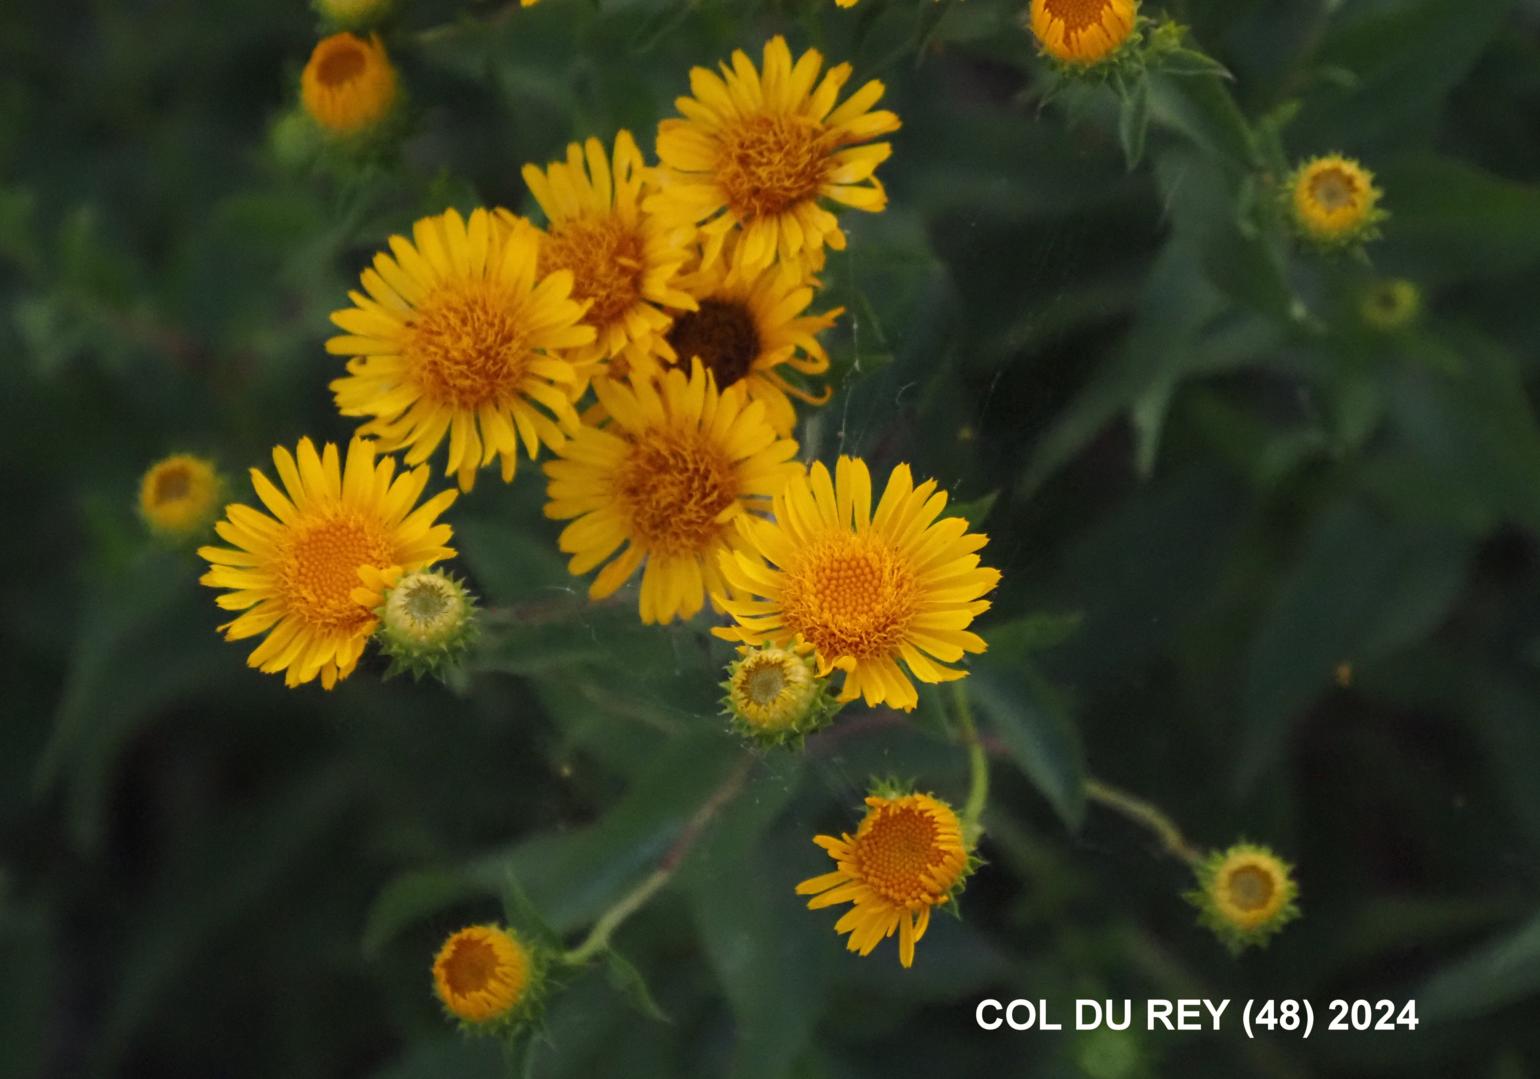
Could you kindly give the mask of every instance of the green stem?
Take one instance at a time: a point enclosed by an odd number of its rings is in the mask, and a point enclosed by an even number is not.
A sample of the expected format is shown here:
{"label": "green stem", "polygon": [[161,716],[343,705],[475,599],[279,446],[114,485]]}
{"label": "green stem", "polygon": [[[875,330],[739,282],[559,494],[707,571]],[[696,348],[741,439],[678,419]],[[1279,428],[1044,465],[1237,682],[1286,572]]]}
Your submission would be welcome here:
{"label": "green stem", "polygon": [[965,844],[971,849],[983,833],[981,818],[988,799],[989,778],[987,753],[977,731],[969,698],[961,681],[951,683],[958,722],[961,730],[962,740],[968,751],[970,770],[970,789],[961,817]]}
{"label": "green stem", "polygon": [[746,754],[733,770],[700,806],[655,869],[634,888],[601,914],[581,943],[561,955],[559,961],[568,966],[579,966],[589,961],[606,949],[612,936],[628,918],[647,904],[672,878],[687,854],[710,821],[742,788],[754,759]]}
{"label": "green stem", "polygon": [[1203,852],[1188,841],[1171,818],[1151,803],[1089,776],[1084,784],[1086,797],[1144,827],[1153,833],[1168,853],[1190,865],[1195,865],[1203,860]]}
{"label": "green stem", "polygon": [[561,962],[573,966],[582,965],[607,948],[610,938],[626,919],[646,904],[673,876],[673,869],[660,868],[655,870],[634,889],[602,914],[581,944],[561,955]]}

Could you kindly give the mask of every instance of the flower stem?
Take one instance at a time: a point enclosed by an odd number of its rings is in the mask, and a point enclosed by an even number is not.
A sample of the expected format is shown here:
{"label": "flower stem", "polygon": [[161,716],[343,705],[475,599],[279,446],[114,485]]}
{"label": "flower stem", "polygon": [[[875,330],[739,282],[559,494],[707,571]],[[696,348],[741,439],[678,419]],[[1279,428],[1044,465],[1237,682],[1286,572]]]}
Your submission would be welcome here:
{"label": "flower stem", "polygon": [[628,918],[647,904],[671,879],[710,821],[741,789],[754,759],[746,754],[734,769],[699,807],[654,870],[634,888],[601,914],[581,943],[561,955],[559,961],[568,966],[579,966],[589,961],[606,949],[612,936]]}
{"label": "flower stem", "polygon": [[1171,818],[1151,803],[1101,781],[1088,777],[1085,782],[1086,797],[1146,828],[1156,836],[1166,852],[1190,865],[1197,865],[1203,858],[1203,853],[1188,841]]}
{"label": "flower stem", "polygon": [[983,833],[981,817],[987,803],[989,782],[987,753],[976,727],[970,702],[963,682],[952,682],[952,691],[963,743],[968,750],[970,770],[970,788],[961,819],[965,844],[971,849]]}

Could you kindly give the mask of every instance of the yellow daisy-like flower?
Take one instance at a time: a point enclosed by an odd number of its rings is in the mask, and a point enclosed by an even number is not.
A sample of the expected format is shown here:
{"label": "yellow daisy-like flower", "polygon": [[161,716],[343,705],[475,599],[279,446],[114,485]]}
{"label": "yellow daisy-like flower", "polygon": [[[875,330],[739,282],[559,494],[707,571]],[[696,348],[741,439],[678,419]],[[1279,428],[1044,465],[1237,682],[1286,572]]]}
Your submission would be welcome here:
{"label": "yellow daisy-like flower", "polygon": [[1198,888],[1186,897],[1199,908],[1199,921],[1216,934],[1232,953],[1238,953],[1248,947],[1265,945],[1271,937],[1300,915],[1297,904],[1298,888],[1292,874],[1292,868],[1269,849],[1248,843],[1241,843],[1211,855],[1196,867]]}
{"label": "yellow daisy-like flower", "polygon": [[283,672],[291,688],[319,677],[327,690],[352,672],[377,624],[376,615],[357,598],[361,568],[414,570],[452,555],[450,526],[435,520],[456,498],[452,489],[417,505],[429,477],[425,467],[397,476],[394,458],[376,459],[375,444],[356,437],[349,445],[344,465],[335,444],[327,443],[320,454],[308,438],[301,440],[294,455],[281,446],[272,455],[282,490],[254,467],[250,480],[267,513],[244,504],[232,504],[214,528],[231,547],[204,546],[197,552],[212,565],[200,582],[227,591],[215,600],[222,609],[245,612],[220,628],[230,642],[267,634],[248,657],[248,665],[269,673]]}
{"label": "yellow daisy-like flower", "polygon": [[140,482],[138,501],[141,517],[154,532],[170,538],[186,537],[202,532],[212,522],[218,511],[223,485],[212,461],[192,455],[178,454],[159,461],[146,471]]}
{"label": "yellow daisy-like flower", "polygon": [[792,397],[814,406],[825,404],[833,394],[829,386],[817,395],[787,380],[779,369],[783,367],[811,377],[827,372],[830,361],[816,335],[834,324],[843,307],[815,315],[805,314],[815,295],[812,280],[795,264],[770,267],[754,275],[729,270],[722,261],[689,277],[685,285],[696,299],[696,309],[678,313],[665,339],[682,367],[699,358],[723,389],[742,382],[751,398],[764,402],[772,426],[780,435],[789,435],[797,422]]}
{"label": "yellow daisy-like flower", "polygon": [[1373,174],[1356,161],[1339,155],[1330,155],[1312,159],[1299,166],[1288,181],[1287,189],[1293,222],[1305,237],[1325,246],[1340,246],[1372,239],[1377,234],[1376,225],[1386,216],[1378,205],[1383,192],[1375,186]]}
{"label": "yellow daisy-like flower", "polygon": [[794,62],[784,37],[776,36],[764,46],[762,72],[740,49],[719,76],[704,68],[691,69],[692,96],[675,101],[684,118],[665,119],[659,126],[657,145],[663,189],[647,201],[670,225],[702,224],[705,265],[717,261],[728,233],[741,227],[743,233],[734,256],[747,272],[763,269],[778,257],[816,268],[826,246],[843,250],[847,240],[834,215],[819,202],[824,198],[865,211],[881,211],[886,205],[885,191],[873,173],[891,153],[891,144],[869,140],[899,129],[900,121],[891,110],[870,111],[885,91],[881,81],[869,81],[836,108],[836,102],[853,69],[848,63],[834,66],[819,80],[823,57],[810,49]]}
{"label": "yellow daisy-like flower", "polygon": [[596,330],[597,338],[583,358],[646,357],[659,349],[671,320],[662,307],[693,308],[694,300],[677,286],[676,278],[686,258],[687,244],[655,216],[640,209],[643,195],[649,186],[644,161],[631,133],[622,130],[616,138],[611,159],[598,139],[570,145],[565,163],[553,163],[544,170],[526,164],[522,176],[550,222],[538,250],[540,273],[569,270],[574,278],[573,299],[588,306],[582,321]]}
{"label": "yellow daisy-like flower", "polygon": [[534,228],[519,218],[505,224],[484,209],[473,212],[468,223],[454,210],[417,221],[411,241],[397,235],[390,239],[391,254],[379,253],[360,279],[367,293],[349,292],[354,307],[334,312],[331,320],[348,333],[328,340],[328,352],[349,357],[347,375],[330,383],[342,415],[371,417],[360,433],[378,437],[383,451],[406,449],[407,464],[422,463],[449,437],[448,473],[455,474],[462,489],[471,490],[477,470],[500,458],[505,483],[515,477],[520,445],[532,460],[542,444],[554,450],[566,439],[557,422],[573,430],[579,425],[572,402],[583,376],[566,351],[593,343],[595,330],[580,323],[584,308],[571,298],[573,275],[568,269],[542,275],[537,272],[538,242]]}
{"label": "yellow daisy-like flower", "polygon": [[846,672],[839,700],[863,698],[870,707],[882,703],[906,711],[916,707],[919,698],[909,676],[931,683],[961,679],[967,672],[946,665],[987,649],[983,639],[966,628],[991,605],[983,597],[998,585],[999,571],[981,566],[977,552],[987,544],[987,536],[968,532],[968,521],[959,517],[939,518],[948,498],[932,479],[915,487],[908,465],[895,467],[874,512],[870,475],[864,460],[841,456],[833,478],[821,462],[786,485],[774,500],[774,521],[744,516],[738,525],[744,549],[721,553],[721,573],[730,588],[753,599],[734,595],[720,601],[738,624],[714,632],[727,639],[755,643],[811,645],[820,676],[837,669]]}
{"label": "yellow daisy-like flower", "polygon": [[597,601],[613,593],[645,563],[638,606],[643,623],[653,624],[691,617],[725,587],[716,565],[717,554],[739,543],[733,520],[764,509],[769,497],[800,471],[795,441],[777,438],[760,403],[748,401],[740,387],[719,392],[711,376],[697,363],[689,376],[676,368],[659,380],[597,380],[594,390],[611,421],[606,427],[585,427],[543,467],[549,479],[546,517],[572,521],[559,536],[560,551],[572,555],[568,572],[580,577],[611,558],[590,585],[589,596]]}
{"label": "yellow daisy-like flower", "polygon": [[493,1024],[509,1017],[525,998],[531,983],[534,965],[529,950],[508,930],[495,925],[478,925],[461,929],[450,936],[441,947],[432,965],[435,992],[448,1012],[467,1023],[478,1025]]}
{"label": "yellow daisy-like flower", "polygon": [[884,939],[898,932],[900,961],[905,968],[912,966],[915,946],[928,929],[933,908],[952,901],[969,870],[969,855],[956,812],[946,803],[930,795],[916,793],[897,797],[869,796],[864,800],[868,809],[854,836],[816,836],[812,842],[823,848],[836,863],[838,870],[802,881],[796,887],[797,894],[814,896],[808,903],[809,910],[845,903],[854,904],[835,924],[836,934],[849,934],[847,949],[866,956]]}
{"label": "yellow daisy-like flower", "polygon": [[377,34],[366,39],[344,32],[324,38],[315,47],[301,77],[301,102],[305,110],[320,127],[332,134],[342,136],[357,134],[376,125],[389,114],[397,99],[397,75]]}
{"label": "yellow daisy-like flower", "polygon": [[1095,65],[1113,55],[1129,40],[1137,24],[1138,0],[1032,0],[1030,12],[1031,29],[1041,49],[1050,56],[1064,63],[1083,66]]}

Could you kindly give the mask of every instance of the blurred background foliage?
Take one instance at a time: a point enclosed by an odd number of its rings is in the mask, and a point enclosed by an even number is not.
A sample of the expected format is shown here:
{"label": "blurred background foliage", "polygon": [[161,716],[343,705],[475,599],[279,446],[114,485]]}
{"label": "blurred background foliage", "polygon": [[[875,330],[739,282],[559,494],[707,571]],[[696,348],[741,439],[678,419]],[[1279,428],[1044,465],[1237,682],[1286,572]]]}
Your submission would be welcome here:
{"label": "blurred background foliage", "polygon": [[[600,965],[554,1000],[537,1076],[674,1075],[1524,1076],[1540,1050],[1540,429],[1531,401],[1540,365],[1540,8],[1533,0],[1174,0],[1166,6],[1236,80],[1154,78],[1145,162],[1126,169],[1111,94],[1075,93],[1043,106],[1044,74],[1013,3],[865,0],[851,12],[813,1],[546,0],[537,9],[406,0],[388,39],[416,111],[399,160],[320,170],[299,160],[287,111],[318,26],[304,7],[219,0],[11,1],[0,7],[0,478],[6,514],[0,801],[0,1075],[430,1076],[503,1074],[497,1047],[459,1039],[433,1002],[426,964],[446,932],[496,917],[510,872],[558,930],[574,934],[657,864],[710,794],[745,768],[743,789],[704,830],[673,884],[616,938],[669,1021],[650,1018]],[[209,452],[237,479],[276,444],[349,433],[329,402],[326,316],[384,237],[447,205],[531,207],[518,166],[555,158],[569,139],[631,127],[646,147],[688,72],[779,31],[883,80],[905,124],[885,172],[891,209],[849,220],[850,250],[830,262],[828,299],[851,309],[831,338],[839,393],[800,433],[810,455],[854,452],[940,477],[992,536],[989,560],[1006,574],[971,688],[997,755],[983,871],[903,972],[890,946],[860,961],[791,892],[824,865],[809,836],[851,827],[868,774],[898,774],[960,801],[967,767],[926,702],[912,719],[851,709],[803,754],[747,758],[713,712],[724,648],[694,627],[644,631],[628,604],[586,608],[557,555],[534,469],[508,489],[488,479],[452,512],[463,568],[499,615],[488,670],[454,692],[360,673],[329,695],[256,674],[212,632],[218,616],[192,555],[150,545],[131,509],[138,473],[169,451]],[[1418,1031],[1247,1041],[1233,1022],[1223,1035],[979,1033],[971,1009],[981,996],[1080,997],[1417,997]],[[1298,864],[1306,917],[1263,952],[1232,962],[1179,899],[1187,873],[1127,823],[1083,802],[1090,773],[1156,800],[1202,845],[1265,840]],[[1393,215],[1368,267],[1292,254],[1240,224],[1266,131],[1294,158],[1341,149],[1375,169]],[[1423,317],[1399,334],[1367,329],[1358,300],[1375,273],[1411,278],[1424,292]]]}

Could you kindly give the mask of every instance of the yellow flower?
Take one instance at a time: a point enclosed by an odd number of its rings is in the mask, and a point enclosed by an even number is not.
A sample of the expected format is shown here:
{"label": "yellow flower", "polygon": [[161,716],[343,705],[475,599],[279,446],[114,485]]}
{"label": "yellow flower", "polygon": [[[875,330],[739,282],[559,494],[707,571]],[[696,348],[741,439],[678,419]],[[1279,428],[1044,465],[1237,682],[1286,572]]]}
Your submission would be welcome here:
{"label": "yellow flower", "polygon": [[391,254],[379,253],[360,279],[368,295],[349,292],[354,307],[334,312],[331,320],[348,334],[327,341],[328,352],[349,357],[347,375],[330,383],[342,415],[371,417],[360,433],[378,437],[383,451],[405,450],[408,465],[427,460],[448,435],[448,473],[455,474],[462,489],[471,489],[477,470],[500,458],[505,483],[515,478],[520,442],[532,460],[542,444],[554,449],[565,440],[557,421],[574,430],[578,422],[572,403],[583,377],[565,351],[592,343],[595,330],[580,324],[583,308],[571,298],[572,272],[537,273],[537,236],[532,226],[518,218],[504,224],[484,209],[473,212],[468,223],[454,210],[417,221],[412,242],[398,235],[390,239]]}
{"label": "yellow flower", "polygon": [[529,950],[508,930],[494,925],[478,925],[461,929],[450,936],[439,949],[432,966],[435,991],[445,1008],[454,1016],[468,1023],[478,1025],[490,1024],[508,1018],[528,995],[534,966]]}
{"label": "yellow flower", "polygon": [[1386,216],[1377,204],[1383,193],[1375,187],[1373,174],[1354,160],[1337,154],[1312,159],[1299,166],[1288,181],[1287,190],[1294,223],[1305,237],[1325,246],[1341,246],[1374,238],[1377,234],[1376,225]]}
{"label": "yellow flower", "polygon": [[367,40],[350,33],[339,33],[321,40],[314,49],[301,77],[301,99],[304,109],[323,129],[335,135],[352,135],[374,127],[390,113],[397,96],[397,76],[378,35],[371,35]]}
{"label": "yellow flower", "polygon": [[1199,921],[1216,934],[1231,952],[1236,954],[1250,946],[1266,946],[1270,937],[1299,916],[1298,889],[1290,867],[1268,848],[1245,843],[1240,843],[1210,856],[1195,868],[1199,888],[1186,897],[1199,908]]}
{"label": "yellow flower", "polygon": [[826,681],[816,676],[811,658],[791,650],[773,647],[749,648],[729,666],[723,712],[731,716],[740,733],[774,745],[808,733],[824,725],[833,715],[832,700],[826,690]]}
{"label": "yellow flower", "polygon": [[744,643],[811,644],[820,676],[837,669],[847,672],[839,700],[863,698],[870,707],[882,703],[907,712],[918,704],[917,692],[899,662],[918,680],[931,683],[961,679],[967,673],[949,666],[967,653],[984,653],[986,642],[966,627],[991,605],[982,598],[999,583],[999,571],[981,566],[977,552],[987,544],[986,535],[969,533],[967,520],[955,516],[938,520],[948,498],[932,479],[915,487],[908,465],[896,466],[874,512],[868,466],[858,458],[840,457],[833,480],[822,462],[788,484],[774,499],[774,521],[745,516],[737,524],[745,549],[720,555],[722,576],[733,591],[764,598],[725,597],[721,602],[738,624],[714,633]]}
{"label": "yellow flower", "polygon": [[661,307],[694,308],[694,299],[677,287],[676,278],[686,258],[687,245],[652,214],[640,209],[647,173],[640,151],[629,131],[621,131],[614,142],[613,163],[599,140],[591,138],[583,145],[570,144],[565,163],[553,163],[545,170],[526,164],[522,176],[550,222],[538,248],[540,273],[566,269],[574,275],[573,299],[589,306],[581,322],[596,329],[597,339],[583,358],[646,357],[658,349],[671,320]]}
{"label": "yellow flower", "polygon": [[375,444],[357,437],[349,444],[344,468],[335,444],[328,443],[320,454],[307,437],[292,456],[285,447],[274,448],[273,457],[282,490],[257,469],[251,469],[251,483],[268,514],[245,504],[232,504],[214,528],[231,547],[204,546],[198,553],[212,565],[200,582],[227,591],[215,600],[222,609],[245,612],[221,628],[230,642],[267,634],[248,658],[248,665],[269,673],[286,672],[285,683],[292,687],[320,677],[327,690],[351,673],[376,625],[376,616],[355,597],[361,568],[414,570],[452,555],[450,526],[434,521],[455,499],[455,491],[444,491],[417,507],[429,473],[423,467],[397,477],[393,458],[376,459]]}
{"label": "yellow flower", "polygon": [[153,531],[167,537],[185,537],[200,533],[212,522],[218,511],[223,485],[212,462],[197,456],[178,454],[163,459],[146,471],[140,482],[138,501],[141,516]]}
{"label": "yellow flower", "polygon": [[849,934],[847,949],[865,956],[882,940],[898,932],[900,961],[905,968],[912,966],[915,946],[928,929],[933,908],[953,900],[969,870],[969,853],[963,841],[960,821],[950,805],[930,795],[916,793],[896,797],[868,796],[865,800],[868,809],[854,836],[816,836],[812,842],[823,848],[836,863],[838,870],[805,880],[796,886],[797,894],[814,896],[808,903],[809,910],[845,903],[854,904],[835,924],[836,934]]}
{"label": "yellow flower", "polygon": [[1043,51],[1057,60],[1071,64],[1089,66],[1107,59],[1129,40],[1137,24],[1138,0],[1031,0],[1031,30]]}
{"label": "yellow flower", "polygon": [[785,367],[807,376],[826,373],[830,360],[815,335],[831,326],[844,309],[838,308],[814,316],[805,313],[814,296],[813,282],[796,264],[773,266],[753,275],[729,270],[722,261],[689,277],[685,286],[695,297],[696,309],[678,313],[665,338],[679,365],[686,366],[696,357],[710,370],[722,388],[742,383],[752,399],[764,402],[769,420],[779,435],[789,435],[797,422],[791,396],[815,406],[825,404],[833,394],[827,386],[816,395],[787,380],[778,368]]}
{"label": "yellow flower", "polygon": [[873,173],[891,153],[890,143],[868,141],[899,129],[899,118],[889,110],[869,111],[885,91],[882,83],[872,79],[836,108],[836,101],[852,70],[848,63],[833,67],[818,81],[823,58],[810,49],[794,62],[785,39],[777,35],[764,47],[762,73],[742,50],[736,51],[719,76],[702,67],[690,71],[692,96],[676,99],[682,117],[661,122],[657,142],[663,189],[647,201],[669,224],[702,224],[705,264],[716,262],[728,232],[741,227],[743,234],[734,256],[746,271],[757,271],[779,258],[817,268],[825,246],[843,250],[847,240],[834,215],[819,202],[823,198],[874,213],[885,208],[887,195]]}
{"label": "yellow flower", "polygon": [[615,592],[645,562],[638,606],[643,623],[664,623],[698,614],[707,596],[723,591],[716,555],[739,543],[733,520],[767,507],[768,498],[800,471],[795,441],[777,438],[760,403],[747,400],[741,387],[719,392],[711,376],[697,363],[688,378],[682,370],[669,370],[661,380],[597,380],[595,391],[611,422],[607,427],[585,427],[543,467],[549,479],[546,517],[572,521],[559,536],[559,550],[572,555],[568,571],[581,577],[625,548],[597,574],[589,589],[590,598],[601,599]]}
{"label": "yellow flower", "polygon": [[1371,327],[1382,332],[1391,332],[1407,326],[1417,318],[1421,309],[1421,292],[1413,281],[1402,279],[1383,279],[1373,284],[1363,296],[1360,307],[1361,318]]}

